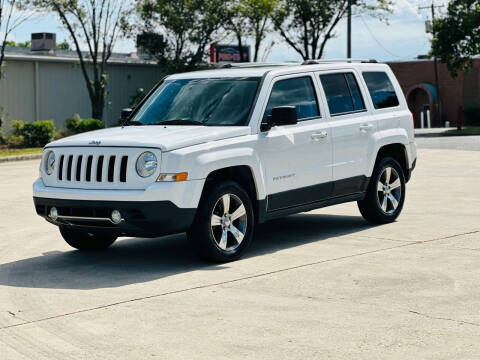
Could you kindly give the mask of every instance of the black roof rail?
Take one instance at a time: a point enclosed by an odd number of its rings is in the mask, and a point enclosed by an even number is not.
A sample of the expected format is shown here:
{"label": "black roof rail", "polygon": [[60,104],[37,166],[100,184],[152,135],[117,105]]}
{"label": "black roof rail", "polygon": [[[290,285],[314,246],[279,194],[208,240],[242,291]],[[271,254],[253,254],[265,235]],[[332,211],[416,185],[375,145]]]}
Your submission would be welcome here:
{"label": "black roof rail", "polygon": [[313,65],[327,63],[378,63],[376,59],[356,59],[347,58],[343,59],[316,59],[306,60],[301,64],[304,65]]}

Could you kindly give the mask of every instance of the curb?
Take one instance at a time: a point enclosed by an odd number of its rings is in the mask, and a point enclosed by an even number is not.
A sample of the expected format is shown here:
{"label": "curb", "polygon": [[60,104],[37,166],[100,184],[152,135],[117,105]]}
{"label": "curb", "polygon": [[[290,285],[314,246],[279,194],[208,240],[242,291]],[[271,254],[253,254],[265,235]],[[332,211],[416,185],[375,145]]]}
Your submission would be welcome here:
{"label": "curb", "polygon": [[41,154],[24,155],[16,156],[0,157],[0,163],[11,162],[19,161],[34,160],[40,159],[42,158],[42,154],[40,153]]}

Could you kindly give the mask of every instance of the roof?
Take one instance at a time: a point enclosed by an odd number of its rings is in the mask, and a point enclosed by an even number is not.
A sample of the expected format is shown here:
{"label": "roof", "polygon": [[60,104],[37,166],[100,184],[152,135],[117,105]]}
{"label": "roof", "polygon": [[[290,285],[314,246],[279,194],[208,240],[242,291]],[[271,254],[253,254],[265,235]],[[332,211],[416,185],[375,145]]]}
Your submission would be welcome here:
{"label": "roof", "polygon": [[[5,59],[12,61],[28,61],[51,62],[64,62],[69,63],[78,62],[78,55],[76,51],[68,50],[57,50],[54,52],[36,51],[32,51],[28,48],[12,47],[6,46]],[[153,65],[157,66],[156,62],[139,58],[126,53],[113,53],[108,62],[112,64]],[[89,61],[89,53],[85,52],[82,52],[86,61]]]}

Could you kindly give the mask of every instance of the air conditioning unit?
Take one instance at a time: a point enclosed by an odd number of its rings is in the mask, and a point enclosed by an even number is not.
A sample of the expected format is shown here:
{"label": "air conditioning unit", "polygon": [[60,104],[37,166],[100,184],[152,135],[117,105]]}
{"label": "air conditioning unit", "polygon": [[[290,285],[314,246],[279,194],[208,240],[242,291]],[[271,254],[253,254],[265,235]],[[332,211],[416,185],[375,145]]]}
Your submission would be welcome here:
{"label": "air conditioning unit", "polygon": [[48,51],[48,52],[57,50],[56,49],[56,34],[54,33],[33,33],[31,36],[31,50],[34,51]]}

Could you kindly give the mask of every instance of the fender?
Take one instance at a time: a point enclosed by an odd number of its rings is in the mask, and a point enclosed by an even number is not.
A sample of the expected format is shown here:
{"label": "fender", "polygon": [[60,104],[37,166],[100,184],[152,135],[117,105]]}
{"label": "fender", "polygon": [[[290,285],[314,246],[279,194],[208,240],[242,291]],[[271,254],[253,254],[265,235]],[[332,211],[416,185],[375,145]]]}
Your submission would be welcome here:
{"label": "fender", "polygon": [[406,129],[400,128],[391,129],[379,131],[374,134],[374,141],[370,143],[373,145],[373,149],[370,149],[373,156],[370,157],[370,162],[367,169],[367,176],[369,177],[372,175],[379,150],[383,147],[387,145],[394,144],[402,144],[405,148],[408,158],[408,164],[411,164],[411,160],[410,155],[407,149],[409,148],[409,141],[408,134]]}
{"label": "fender", "polygon": [[257,153],[252,148],[244,147],[239,148],[226,149],[205,153],[198,156],[194,162],[194,167],[199,170],[195,175],[196,178],[207,178],[209,174],[217,170],[238,166],[248,166],[252,172],[253,178],[257,193],[257,199],[260,200],[265,199],[266,195],[265,175],[261,165],[260,159]]}
{"label": "fender", "polygon": [[197,180],[206,179],[210,173],[221,169],[238,166],[248,166],[251,170],[256,188],[258,200],[265,199],[266,195],[266,190],[265,175],[260,158],[255,150],[251,145],[255,142],[236,139],[239,142],[232,147],[232,139],[230,139],[230,148],[218,142],[181,149],[163,154],[162,163],[162,172],[181,172],[188,168],[189,175],[188,180]]}

